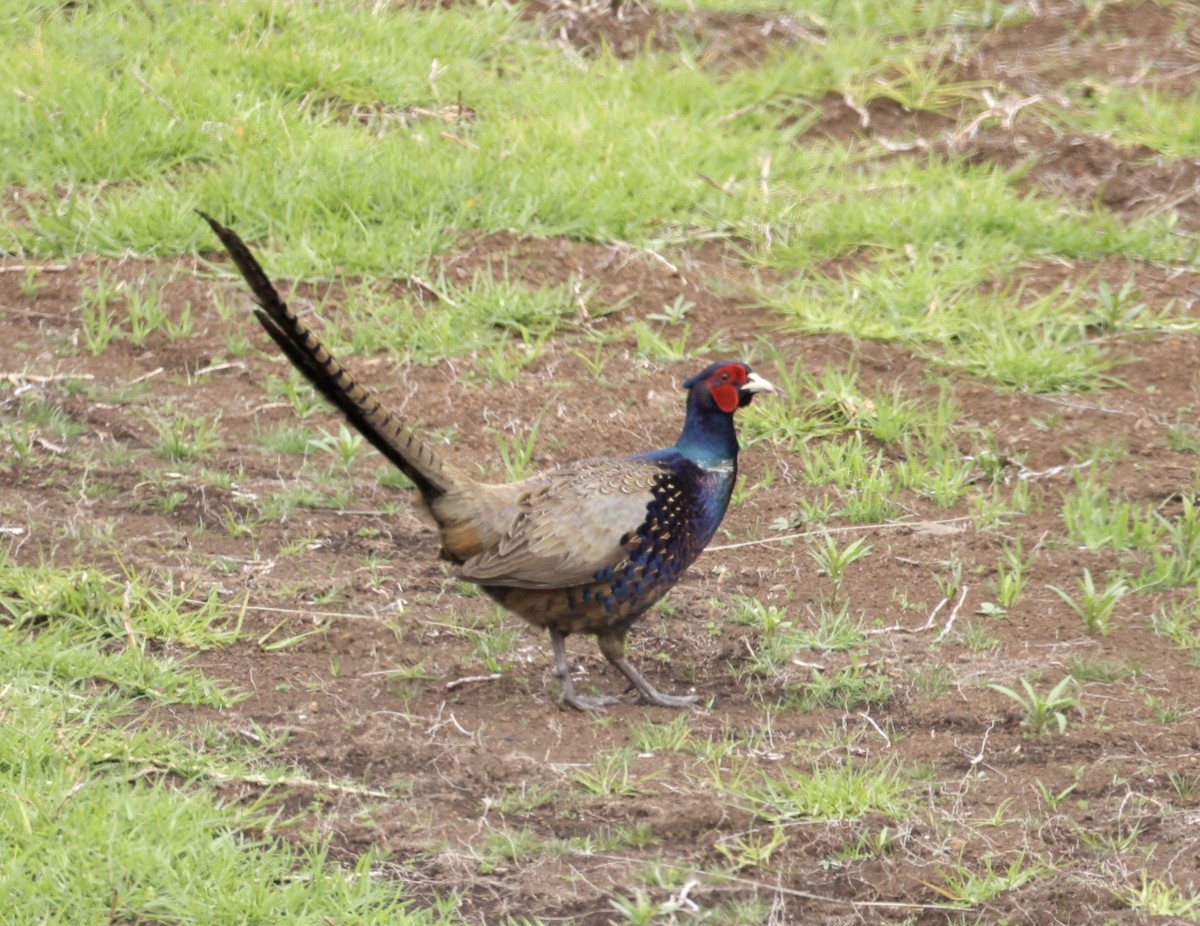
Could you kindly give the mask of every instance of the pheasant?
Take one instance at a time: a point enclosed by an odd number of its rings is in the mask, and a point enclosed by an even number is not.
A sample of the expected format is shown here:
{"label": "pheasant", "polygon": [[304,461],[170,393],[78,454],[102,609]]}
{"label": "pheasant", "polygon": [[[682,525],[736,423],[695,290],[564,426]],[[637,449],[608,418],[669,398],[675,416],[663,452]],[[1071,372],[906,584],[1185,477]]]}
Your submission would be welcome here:
{"label": "pheasant", "polygon": [[715,362],[684,382],[688,401],[682,432],[673,447],[628,455],[569,463],[511,484],[482,484],[437,455],[427,443],[341,366],[306,324],[291,311],[244,242],[230,229],[202,212],[256,297],[258,321],[296,368],[394,465],[412,480],[439,529],[443,556],[455,564],[459,577],[477,584],[503,607],[550,634],[561,703],[581,711],[602,710],[618,698],[577,694],[568,667],[565,639],[569,634],[593,634],[605,659],[621,672],[640,701],[678,709],[698,704],[699,697],[660,693],[626,658],[625,639],[634,621],[669,591],[712,538],[727,509],[736,477],[738,445],[732,416],[758,393],[775,392],[773,385],[740,362]]}

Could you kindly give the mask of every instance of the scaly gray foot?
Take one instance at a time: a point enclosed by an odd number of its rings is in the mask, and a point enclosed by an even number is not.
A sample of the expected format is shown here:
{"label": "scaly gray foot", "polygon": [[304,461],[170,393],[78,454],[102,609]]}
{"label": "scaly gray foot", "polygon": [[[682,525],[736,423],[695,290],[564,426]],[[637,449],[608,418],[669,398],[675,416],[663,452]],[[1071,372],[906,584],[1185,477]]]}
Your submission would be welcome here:
{"label": "scaly gray foot", "polygon": [[560,693],[559,702],[582,712],[605,712],[606,707],[619,702],[618,698],[606,695],[596,696],[582,696],[573,691],[573,686],[564,686]]}
{"label": "scaly gray foot", "polygon": [[610,658],[610,662],[628,679],[632,687],[636,690],[638,701],[655,705],[679,709],[692,708],[698,706],[702,699],[696,695],[677,696],[662,693],[652,686],[636,668],[625,657]]}
{"label": "scaly gray foot", "polygon": [[646,693],[638,689],[636,701],[659,706],[680,709],[688,709],[698,707],[703,699],[696,695],[688,695],[682,696],[665,694],[651,688]]}
{"label": "scaly gray foot", "polygon": [[555,659],[555,674],[560,682],[560,691],[559,702],[582,712],[604,712],[606,706],[618,703],[618,699],[611,696],[584,696],[576,693],[570,671],[565,645],[565,636],[554,628],[548,628]]}

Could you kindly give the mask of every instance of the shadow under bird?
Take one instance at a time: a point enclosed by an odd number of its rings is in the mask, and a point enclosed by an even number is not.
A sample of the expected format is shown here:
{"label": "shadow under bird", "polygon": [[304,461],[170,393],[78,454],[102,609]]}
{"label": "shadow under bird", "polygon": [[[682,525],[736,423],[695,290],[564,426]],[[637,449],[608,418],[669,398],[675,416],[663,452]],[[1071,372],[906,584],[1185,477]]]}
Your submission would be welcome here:
{"label": "shadow under bird", "polygon": [[741,362],[715,362],[684,382],[688,402],[682,432],[672,448],[568,463],[514,483],[497,485],[480,483],[435,453],[423,439],[349,374],[287,305],[239,235],[203,213],[255,295],[257,319],[293,365],[391,462],[413,481],[438,527],[444,556],[454,563],[459,577],[474,583],[505,608],[549,633],[560,683],[560,702],[582,711],[601,710],[618,698],[577,694],[569,670],[565,642],[568,634],[592,634],[609,663],[621,672],[642,702],[679,709],[697,704],[700,697],[661,694],[626,658],[625,639],[633,622],[669,591],[712,538],[728,507],[736,478],[738,449],[733,416],[759,393],[776,391],[770,383]]}

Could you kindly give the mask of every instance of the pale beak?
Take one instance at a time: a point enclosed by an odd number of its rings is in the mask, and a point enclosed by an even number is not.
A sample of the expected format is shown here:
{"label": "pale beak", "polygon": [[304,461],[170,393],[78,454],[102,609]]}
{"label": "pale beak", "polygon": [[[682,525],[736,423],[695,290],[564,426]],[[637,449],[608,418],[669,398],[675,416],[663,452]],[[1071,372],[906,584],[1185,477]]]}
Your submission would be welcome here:
{"label": "pale beak", "polygon": [[740,386],[740,390],[744,392],[755,393],[765,392],[769,393],[773,393],[777,391],[773,384],[764,378],[755,373],[750,372],[746,383]]}
{"label": "pale beak", "polygon": [[753,372],[749,372],[747,382],[739,386],[739,407],[746,407],[751,403],[755,395],[759,393],[776,393],[776,388],[769,381]]}

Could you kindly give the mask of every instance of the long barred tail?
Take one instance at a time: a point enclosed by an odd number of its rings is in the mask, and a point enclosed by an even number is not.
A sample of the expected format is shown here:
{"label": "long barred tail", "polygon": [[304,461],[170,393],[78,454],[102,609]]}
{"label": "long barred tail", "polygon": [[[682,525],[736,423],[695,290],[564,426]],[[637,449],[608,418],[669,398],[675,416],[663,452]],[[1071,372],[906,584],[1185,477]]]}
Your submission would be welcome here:
{"label": "long barred tail", "polygon": [[203,212],[199,212],[221,241],[252,291],[258,305],[254,315],[291,362],[326,399],[330,401],[367,440],[414,482],[427,500],[444,494],[462,478],[455,470],[439,458],[418,436],[383,405],[372,391],[360,385],[330,353],[308,326],[291,311],[246,245],[236,233]]}

